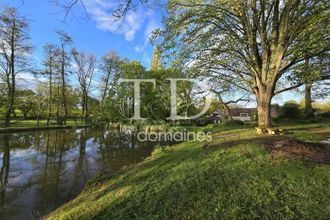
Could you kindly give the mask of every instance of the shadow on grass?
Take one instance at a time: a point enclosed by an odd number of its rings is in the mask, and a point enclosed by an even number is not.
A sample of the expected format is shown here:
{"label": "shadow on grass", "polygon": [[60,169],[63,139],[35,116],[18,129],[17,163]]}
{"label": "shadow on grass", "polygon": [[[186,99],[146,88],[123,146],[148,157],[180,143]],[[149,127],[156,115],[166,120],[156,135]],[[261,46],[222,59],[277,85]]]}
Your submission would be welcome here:
{"label": "shadow on grass", "polygon": [[274,136],[262,137],[252,136],[248,134],[240,136],[236,133],[225,138],[224,143],[217,143],[203,144],[195,142],[184,143],[176,146],[157,150],[152,156],[145,161],[135,166],[126,169],[111,178],[101,178],[88,185],[80,196],[55,212],[49,217],[68,219],[89,219],[93,218],[102,219],[177,219],[200,218],[256,218],[261,217],[270,219],[279,218],[308,218],[326,216],[326,206],[329,194],[326,189],[328,170],[322,166],[315,170],[296,161],[279,160],[272,164],[273,158],[267,151],[275,148],[279,141],[290,140],[290,137],[278,137]]}

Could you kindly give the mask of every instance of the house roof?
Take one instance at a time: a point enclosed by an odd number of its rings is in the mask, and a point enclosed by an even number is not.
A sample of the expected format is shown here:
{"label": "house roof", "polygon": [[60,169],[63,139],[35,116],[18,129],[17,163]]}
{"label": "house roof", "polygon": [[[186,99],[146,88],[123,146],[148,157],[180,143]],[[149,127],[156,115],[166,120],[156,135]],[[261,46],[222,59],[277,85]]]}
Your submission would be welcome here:
{"label": "house roof", "polygon": [[230,114],[233,116],[240,116],[241,113],[248,113],[250,115],[257,113],[257,109],[255,108],[233,108],[231,109],[230,110]]}
{"label": "house roof", "polygon": [[[231,108],[230,110],[230,114],[233,116],[240,116],[241,113],[247,113],[251,116],[257,114],[257,108]],[[271,113],[275,115],[278,113],[278,105],[271,105]],[[217,109],[212,113],[215,114],[222,114],[225,113],[221,110]]]}

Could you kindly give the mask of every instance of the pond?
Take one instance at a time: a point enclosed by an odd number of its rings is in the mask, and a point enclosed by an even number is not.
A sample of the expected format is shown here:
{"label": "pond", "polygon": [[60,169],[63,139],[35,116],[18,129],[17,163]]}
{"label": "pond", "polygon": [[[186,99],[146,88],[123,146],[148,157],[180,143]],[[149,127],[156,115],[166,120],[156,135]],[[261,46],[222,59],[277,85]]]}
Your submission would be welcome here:
{"label": "pond", "polygon": [[0,135],[0,219],[39,219],[61,205],[77,196],[84,186],[87,180],[101,173],[105,173],[112,174],[124,167],[141,161],[150,155],[155,146],[159,144],[164,145],[169,143],[145,142],[140,142],[132,135],[124,134],[117,131],[107,131],[92,129],[79,129],[77,130],[57,130],[20,133]]}

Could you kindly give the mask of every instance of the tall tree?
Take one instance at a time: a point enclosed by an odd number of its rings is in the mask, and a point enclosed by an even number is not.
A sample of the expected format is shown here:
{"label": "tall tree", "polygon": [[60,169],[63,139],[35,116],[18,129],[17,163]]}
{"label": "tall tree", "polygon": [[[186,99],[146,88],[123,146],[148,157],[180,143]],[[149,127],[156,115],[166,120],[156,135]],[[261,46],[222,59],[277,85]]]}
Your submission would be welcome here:
{"label": "tall tree", "polygon": [[157,46],[154,50],[151,62],[151,70],[158,70],[163,67],[161,57],[162,56],[161,49],[158,47]]}
{"label": "tall tree", "polygon": [[90,92],[91,84],[94,72],[96,60],[95,56],[93,54],[83,53],[85,52],[80,52],[73,48],[72,53],[77,66],[76,74],[80,87],[81,93],[82,91],[82,119],[83,117],[85,123],[89,122],[88,121],[88,97]]}
{"label": "tall tree", "polygon": [[[313,117],[314,113],[312,105],[313,99],[313,89],[314,91],[314,96],[324,96],[323,93],[329,93],[329,88],[322,86],[323,82],[330,79],[330,66],[329,62],[330,54],[326,53],[321,56],[313,58],[306,58],[304,62],[299,65],[295,66],[293,73],[288,79],[296,84],[304,84],[304,114],[306,118]],[[319,86],[321,91],[316,91],[318,90],[314,88]]]}
{"label": "tall tree", "polygon": [[47,76],[48,80],[49,91],[48,94],[48,107],[47,126],[48,124],[49,126],[52,113],[52,107],[53,93],[54,75],[56,71],[58,63],[56,61],[58,57],[59,53],[59,49],[56,45],[52,44],[46,44],[44,47],[45,58],[43,63],[44,67],[44,69],[43,74]]}
{"label": "tall tree", "polygon": [[73,43],[72,39],[68,34],[63,31],[57,31],[57,33],[60,39],[60,46],[59,53],[60,53],[58,61],[59,63],[59,74],[61,82],[61,93],[63,112],[63,117],[59,117],[61,118],[57,121],[61,124],[66,124],[66,122],[68,115],[68,110],[66,92],[66,76],[68,73],[67,68],[70,64],[70,55],[67,50],[67,47],[71,45]]}
{"label": "tall tree", "polygon": [[[308,58],[313,58],[329,50],[329,36],[327,31],[314,24],[321,23],[325,29],[329,30],[330,19],[327,0],[272,0],[268,1],[262,0],[235,0],[231,1],[223,0],[200,1],[180,0],[171,0],[168,4],[168,16],[165,22],[163,49],[170,51],[176,60],[181,63],[199,68],[201,75],[219,78],[247,91],[252,92],[256,97],[258,113],[258,128],[271,128],[270,107],[272,98],[278,94],[296,88],[301,85],[294,85],[284,88],[279,88],[278,83],[285,74],[289,74],[294,66],[304,61],[306,52],[308,50]],[[326,42],[320,47],[320,41]]]}
{"label": "tall tree", "polygon": [[102,89],[101,94],[102,92],[101,101],[101,109],[104,104],[105,99],[109,91],[109,89],[111,85],[111,78],[112,78],[118,73],[121,63],[122,65],[125,61],[120,58],[115,52],[111,51],[104,56],[101,61],[101,69],[103,73],[103,75],[101,79],[102,83],[101,88]]}
{"label": "tall tree", "polygon": [[29,26],[26,18],[19,14],[19,13],[15,8],[9,7],[5,7],[2,11],[0,15],[0,70],[1,78],[6,84],[6,102],[5,123],[5,127],[9,127],[11,119],[11,114],[14,110],[15,95],[16,85],[16,80],[17,74],[28,71],[28,59],[31,52],[31,47],[28,42],[29,38],[28,32]]}

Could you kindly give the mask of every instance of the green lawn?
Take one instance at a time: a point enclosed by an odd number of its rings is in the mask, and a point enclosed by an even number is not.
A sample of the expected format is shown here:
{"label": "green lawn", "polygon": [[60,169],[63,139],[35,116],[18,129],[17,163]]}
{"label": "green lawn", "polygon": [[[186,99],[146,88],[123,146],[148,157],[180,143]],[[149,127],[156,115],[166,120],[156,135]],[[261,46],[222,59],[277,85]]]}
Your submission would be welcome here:
{"label": "green lawn", "polygon": [[50,124],[51,125],[47,126],[47,121],[45,120],[40,120],[39,122],[39,126],[37,126],[37,121],[35,120],[12,120],[11,122],[11,126],[8,128],[4,128],[3,125],[3,120],[0,120],[0,133],[10,133],[26,131],[42,130],[49,129],[67,128],[74,127],[85,126],[85,124],[81,123],[81,120],[77,120],[77,124],[74,120],[68,120],[66,124],[67,125],[57,125],[55,122]]}
{"label": "green lawn", "polygon": [[294,130],[288,136],[274,137],[256,135],[254,129],[249,128],[218,132],[213,135],[213,141],[209,143],[188,142],[171,147],[157,148],[150,157],[141,163],[124,169],[113,177],[103,176],[89,182],[85,189],[78,197],[47,216],[50,219],[210,219],[252,219],[256,218],[273,219],[328,219],[330,215],[330,166],[325,162],[312,160],[306,157],[270,151],[267,146],[280,140],[289,140],[293,137],[308,141],[318,141],[330,138],[330,124],[313,124],[288,127]]}
{"label": "green lawn", "polygon": [[[37,125],[37,120],[12,120],[11,123],[11,127],[36,127]],[[39,122],[39,126],[46,126],[47,124],[47,120],[40,120]],[[67,125],[76,125],[76,122],[73,120],[68,120],[67,123]],[[81,122],[81,120],[77,120],[77,124],[79,125],[83,124]],[[0,125],[3,125],[4,123],[4,121],[2,120],[0,120]],[[52,121],[51,125],[56,125],[56,122],[54,121]]]}

